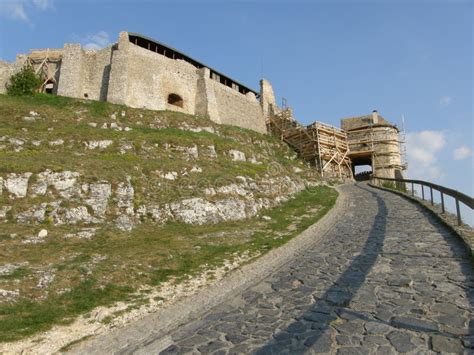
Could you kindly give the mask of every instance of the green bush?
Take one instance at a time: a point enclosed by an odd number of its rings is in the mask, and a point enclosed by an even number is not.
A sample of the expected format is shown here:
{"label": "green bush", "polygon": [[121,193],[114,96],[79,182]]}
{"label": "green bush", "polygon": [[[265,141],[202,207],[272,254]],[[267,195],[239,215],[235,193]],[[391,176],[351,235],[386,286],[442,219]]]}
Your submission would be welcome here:
{"label": "green bush", "polygon": [[36,74],[31,66],[25,66],[17,73],[11,76],[9,84],[7,86],[7,94],[14,96],[33,95],[41,85],[41,81],[40,77]]}

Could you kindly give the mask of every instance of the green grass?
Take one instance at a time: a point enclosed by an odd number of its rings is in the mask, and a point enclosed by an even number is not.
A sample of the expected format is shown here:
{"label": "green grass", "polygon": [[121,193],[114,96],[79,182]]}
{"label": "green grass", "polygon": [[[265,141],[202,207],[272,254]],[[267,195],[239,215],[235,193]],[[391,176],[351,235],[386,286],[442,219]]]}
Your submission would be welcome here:
{"label": "green grass", "polygon": [[[262,254],[283,244],[323,216],[333,206],[337,196],[336,191],[328,187],[317,187],[300,193],[277,208],[260,212],[272,218],[268,221],[256,217],[242,221],[196,226],[173,222],[159,225],[146,216],[129,233],[118,230],[113,223],[116,201],[110,197],[105,223],[97,224],[97,233],[91,240],[65,239],[65,234],[76,232],[87,225],[54,225],[49,218],[41,224],[20,224],[15,222],[15,216],[38,204],[59,201],[63,207],[85,206],[84,197],[64,199],[52,188],[47,195],[11,200],[4,188],[0,198],[0,204],[13,206],[7,214],[7,222],[1,224],[0,241],[0,264],[27,262],[24,266],[0,278],[4,290],[19,290],[21,298],[14,302],[0,302],[0,341],[13,341],[48,329],[53,325],[66,323],[98,306],[110,305],[119,300],[130,302],[130,307],[137,307],[147,301],[146,297],[135,292],[143,286],[155,287],[172,278],[178,282],[209,269],[217,267],[243,253]],[[130,177],[134,190],[134,206],[162,205],[191,197],[219,199],[224,195],[205,196],[203,189],[238,182],[237,176],[244,176],[262,184],[270,178],[287,176],[294,180],[317,180],[317,175],[300,161],[289,158],[295,153],[275,138],[233,126],[218,125],[206,118],[174,112],[142,110],[102,102],[79,100],[51,95],[35,95],[31,97],[11,97],[0,94],[0,137],[4,137],[0,143],[0,177],[12,173],[32,172],[31,183],[37,178],[36,174],[49,169],[55,171],[71,170],[80,173],[80,184],[108,180],[114,192],[118,184]],[[167,181],[159,177],[160,172],[182,172],[196,166],[202,167],[202,172]],[[241,150],[248,157],[255,155],[261,164],[232,161],[226,152],[231,149]],[[84,141],[111,139],[114,144],[103,150],[87,150]],[[48,229],[48,236],[42,244],[23,244],[24,239],[37,234],[43,227]],[[44,289],[37,289],[38,280],[44,271],[54,272],[54,281]],[[189,147],[198,145],[199,159],[190,158],[172,146]],[[219,134],[182,130],[186,127],[213,127]],[[121,131],[99,128],[112,122],[133,130]],[[25,140],[22,150],[16,150],[8,140],[12,137]],[[211,159],[205,155],[206,146],[215,146],[218,157]],[[124,142],[131,144],[134,148],[124,154],[119,154],[119,145]],[[50,146],[48,142],[59,139],[66,141],[63,146]],[[31,111],[40,113],[34,121],[24,119]],[[255,197],[274,198],[258,190],[253,192]],[[304,170],[298,174],[293,171],[296,166]],[[32,140],[43,141],[39,146],[33,145]]]}
{"label": "green grass", "polygon": [[[109,305],[120,300],[126,300],[139,286],[147,284],[155,287],[171,277],[181,280],[189,275],[194,275],[202,271],[205,264],[207,268],[221,265],[225,259],[232,259],[234,253],[240,253],[246,251],[264,253],[283,244],[321,218],[334,204],[338,193],[326,186],[315,189],[303,191],[281,206],[265,213],[273,219],[265,223],[256,218],[246,221],[207,226],[191,226],[175,223],[170,223],[160,227],[149,225],[142,225],[132,232],[132,236],[119,235],[111,230],[87,242],[77,241],[72,242],[60,241],[54,238],[40,248],[36,246],[12,245],[12,252],[32,263],[55,261],[58,278],[62,287],[66,281],[71,290],[61,295],[55,294],[55,288],[50,289],[50,296],[44,301],[33,301],[27,298],[21,298],[17,303],[0,305],[0,341],[13,341],[48,329],[55,324],[66,324],[80,314],[84,314],[101,305]],[[106,255],[107,259],[94,270],[93,276],[88,276],[80,269],[91,260],[91,255]],[[235,232],[244,229],[256,230],[247,238],[232,237]],[[60,261],[62,256],[73,250],[78,256],[68,261]],[[209,236],[217,232],[228,233],[223,239]],[[288,230],[290,224],[296,224],[296,229]],[[317,212],[307,212],[317,206]]]}

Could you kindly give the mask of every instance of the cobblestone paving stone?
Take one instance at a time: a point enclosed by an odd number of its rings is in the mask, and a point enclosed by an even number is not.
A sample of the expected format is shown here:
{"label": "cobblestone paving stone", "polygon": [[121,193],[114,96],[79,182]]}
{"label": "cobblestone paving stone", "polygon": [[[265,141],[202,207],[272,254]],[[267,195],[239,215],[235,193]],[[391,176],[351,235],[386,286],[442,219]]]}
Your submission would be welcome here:
{"label": "cobblestone paving stone", "polygon": [[268,278],[229,301],[215,308],[200,320],[181,328],[170,336],[174,343],[164,350],[157,348],[158,340],[148,342],[136,352],[165,354],[186,353],[238,354],[242,353],[269,354],[329,353],[334,354],[385,354],[474,353],[474,323],[472,319],[474,274],[472,262],[466,249],[455,235],[420,207],[392,193],[371,188],[364,184],[343,186],[348,194],[351,208],[313,250],[308,250]]}

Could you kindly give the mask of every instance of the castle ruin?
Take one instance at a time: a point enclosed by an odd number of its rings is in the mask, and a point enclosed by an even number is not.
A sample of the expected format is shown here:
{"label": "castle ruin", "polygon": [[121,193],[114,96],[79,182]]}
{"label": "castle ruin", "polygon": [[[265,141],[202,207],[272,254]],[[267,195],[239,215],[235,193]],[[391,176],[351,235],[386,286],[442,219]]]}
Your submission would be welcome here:
{"label": "castle ruin", "polygon": [[18,55],[14,63],[0,62],[0,93],[4,93],[10,76],[26,65],[32,66],[42,79],[41,92],[76,98],[103,101],[139,108],[176,111],[194,115],[206,116],[216,123],[233,125],[263,133],[271,133],[287,143],[304,159],[315,166],[322,176],[337,177],[344,179],[353,179],[357,165],[371,165],[374,176],[399,178],[406,167],[402,160],[401,140],[399,129],[376,112],[371,115],[342,119],[340,129],[317,121],[304,127],[293,117],[291,109],[278,107],[272,86],[267,80],[260,80],[260,92],[255,91],[224,74],[175,49],[148,37],[135,33],[121,31],[118,42],[100,50],[86,50],[79,44],[66,44],[61,49],[36,49],[27,54]]}

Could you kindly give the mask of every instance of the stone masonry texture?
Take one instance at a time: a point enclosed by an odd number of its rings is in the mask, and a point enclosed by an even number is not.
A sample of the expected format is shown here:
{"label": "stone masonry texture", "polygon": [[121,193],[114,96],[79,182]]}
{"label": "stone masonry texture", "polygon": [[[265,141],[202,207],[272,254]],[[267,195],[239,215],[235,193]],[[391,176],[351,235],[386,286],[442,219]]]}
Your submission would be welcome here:
{"label": "stone masonry texture", "polygon": [[348,354],[385,354],[474,353],[472,311],[474,300],[474,272],[468,251],[458,237],[421,207],[392,193],[371,188],[364,184],[342,186],[349,199],[349,207],[335,226],[312,247],[259,283],[214,308],[203,317],[168,334],[157,335],[137,344],[129,344],[126,353],[144,353],[176,354],[180,353],[227,354],[251,353],[256,354],[294,354],[311,353]]}

